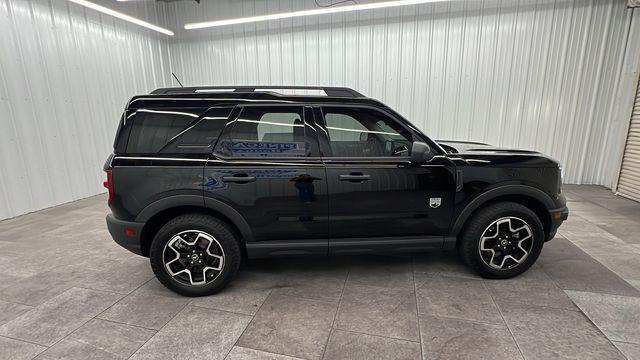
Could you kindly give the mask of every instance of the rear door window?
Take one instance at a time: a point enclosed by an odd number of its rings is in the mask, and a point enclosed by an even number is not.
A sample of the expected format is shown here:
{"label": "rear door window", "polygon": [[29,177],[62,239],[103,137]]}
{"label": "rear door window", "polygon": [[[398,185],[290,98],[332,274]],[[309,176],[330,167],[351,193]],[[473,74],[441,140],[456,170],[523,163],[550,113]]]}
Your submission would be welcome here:
{"label": "rear door window", "polygon": [[227,129],[216,147],[216,154],[226,157],[308,157],[313,153],[317,154],[317,145],[310,141],[306,133],[306,126],[304,120],[304,109],[300,106],[248,106],[243,108],[238,118]]}

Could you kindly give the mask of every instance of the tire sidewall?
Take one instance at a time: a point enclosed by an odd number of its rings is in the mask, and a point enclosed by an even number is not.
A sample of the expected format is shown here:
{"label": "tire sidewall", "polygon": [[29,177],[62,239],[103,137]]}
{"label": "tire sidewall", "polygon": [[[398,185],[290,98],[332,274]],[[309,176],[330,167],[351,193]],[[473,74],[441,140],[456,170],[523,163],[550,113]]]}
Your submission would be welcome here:
{"label": "tire sidewall", "polygon": [[[175,218],[163,226],[155,236],[150,249],[150,260],[152,268],[159,281],[172,291],[185,296],[203,296],[213,294],[221,290],[231,280],[238,270],[240,261],[240,252],[237,240],[231,231],[221,221],[206,215],[188,215]],[[224,263],[222,271],[212,282],[202,285],[191,286],[180,282],[171,276],[164,265],[163,254],[166,245],[175,235],[187,230],[194,230],[206,232],[217,240],[224,252]]]}

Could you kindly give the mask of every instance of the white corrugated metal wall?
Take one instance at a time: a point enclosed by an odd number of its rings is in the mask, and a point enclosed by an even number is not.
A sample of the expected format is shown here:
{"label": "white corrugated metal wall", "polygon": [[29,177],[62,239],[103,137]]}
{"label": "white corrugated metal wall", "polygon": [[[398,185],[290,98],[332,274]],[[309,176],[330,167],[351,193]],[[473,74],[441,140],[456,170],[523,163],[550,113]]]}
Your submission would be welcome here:
{"label": "white corrugated metal wall", "polygon": [[176,31],[177,37],[171,38],[61,0],[0,0],[0,175],[0,219],[13,216],[102,192],[102,163],[110,151],[117,120],[124,103],[132,95],[171,84],[170,71],[175,71],[186,84],[261,84],[350,86],[391,105],[434,138],[484,141],[499,145],[537,149],[563,161],[566,182],[611,185],[616,177],[628,115],[628,107],[640,61],[640,19],[619,0],[509,0],[459,1],[271,22],[189,32],[181,29],[185,22],[254,15],[314,7],[313,0],[225,0],[172,3],[95,1]]}
{"label": "white corrugated metal wall", "polygon": [[[136,26],[62,0],[0,0],[0,219],[6,218],[104,192],[102,166],[112,148],[113,139],[121,112],[129,97],[137,93],[146,93],[156,87],[168,84],[170,75],[166,37]],[[157,22],[163,21],[162,13],[150,5],[127,5],[124,11]],[[116,2],[108,1],[110,8]]]}
{"label": "white corrugated metal wall", "polygon": [[[486,0],[482,1],[458,1],[284,20],[220,28],[178,32],[170,47],[173,70],[189,85],[272,84],[289,85],[335,85],[352,87],[393,107],[434,138],[482,141],[497,145],[538,150],[559,159],[565,170],[565,182],[610,185],[615,181],[626,119],[619,115],[620,98],[631,95],[631,88],[621,94],[618,89],[628,87],[629,72],[637,71],[640,56],[624,59],[628,42],[640,43],[640,20],[632,21],[632,12],[622,0]],[[170,23],[178,30],[187,22],[247,16],[314,7],[314,1],[273,0],[228,1],[202,3],[185,2],[169,5]]]}

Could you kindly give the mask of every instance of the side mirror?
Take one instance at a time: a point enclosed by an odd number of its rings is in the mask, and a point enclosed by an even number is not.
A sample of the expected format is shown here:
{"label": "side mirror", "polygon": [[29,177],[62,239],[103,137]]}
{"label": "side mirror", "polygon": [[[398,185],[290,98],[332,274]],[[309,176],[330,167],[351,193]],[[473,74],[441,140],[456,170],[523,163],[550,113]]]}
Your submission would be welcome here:
{"label": "side mirror", "polygon": [[406,153],[409,153],[409,150],[407,146],[405,145],[400,145],[393,150],[392,155],[393,156],[400,156]]}
{"label": "side mirror", "polygon": [[412,143],[411,158],[411,162],[416,163],[423,163],[429,161],[433,156],[430,147],[425,143],[416,141]]}

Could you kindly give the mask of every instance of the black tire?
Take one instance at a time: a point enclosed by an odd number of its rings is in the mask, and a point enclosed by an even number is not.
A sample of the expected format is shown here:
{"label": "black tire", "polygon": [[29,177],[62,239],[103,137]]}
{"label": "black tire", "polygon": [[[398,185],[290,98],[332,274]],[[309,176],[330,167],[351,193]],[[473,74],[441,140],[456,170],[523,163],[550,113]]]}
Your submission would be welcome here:
{"label": "black tire", "polygon": [[[543,246],[544,240],[544,231],[542,223],[536,214],[528,208],[522,205],[511,202],[500,202],[491,204],[476,211],[467,222],[458,240],[458,252],[465,263],[485,278],[510,278],[518,275],[524,272],[533,265],[539,256]],[[495,221],[507,217],[514,217],[525,222],[530,227],[533,239],[529,253],[521,262],[508,269],[497,269],[489,266],[480,254],[479,248],[481,238],[486,229]]]}
{"label": "black tire", "polygon": [[[220,291],[228,284],[238,271],[241,260],[241,254],[238,239],[225,223],[209,215],[193,213],[179,216],[166,223],[155,236],[150,249],[150,261],[153,272],[161,283],[169,289],[179,294],[192,297],[211,295]],[[189,230],[201,231],[211,235],[215,239],[222,249],[224,257],[222,269],[216,276],[214,280],[202,285],[193,285],[187,284],[173,277],[166,268],[163,258],[166,244],[176,235]]]}

